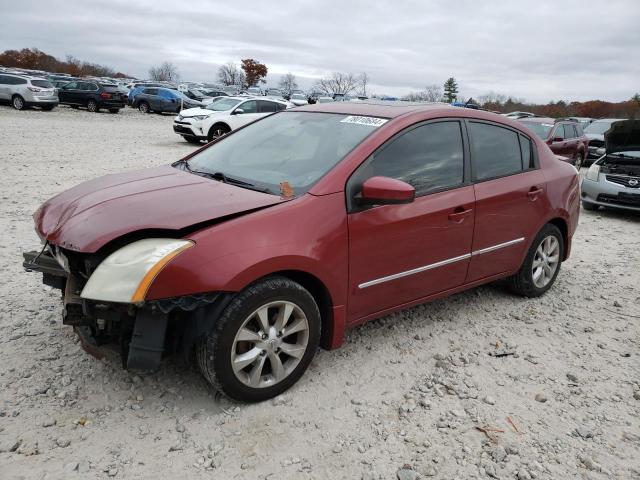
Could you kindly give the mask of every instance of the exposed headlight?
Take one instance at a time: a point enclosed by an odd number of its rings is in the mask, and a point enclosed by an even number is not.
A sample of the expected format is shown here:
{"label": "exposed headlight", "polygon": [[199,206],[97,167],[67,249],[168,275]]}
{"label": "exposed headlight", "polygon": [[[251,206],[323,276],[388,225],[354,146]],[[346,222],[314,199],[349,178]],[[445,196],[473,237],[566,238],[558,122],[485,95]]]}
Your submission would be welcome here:
{"label": "exposed headlight", "polygon": [[588,170],[586,175],[586,179],[596,182],[597,182],[599,178],[600,167],[601,166],[595,163],[591,165],[591,166]]}
{"label": "exposed headlight", "polygon": [[208,114],[206,115],[200,115],[189,117],[195,120],[203,120],[209,116]]}
{"label": "exposed headlight", "polygon": [[103,260],[90,277],[81,294],[82,298],[96,300],[123,303],[136,303],[144,301],[148,290],[151,284],[160,271],[174,258],[183,251],[195,245],[192,241],[163,238],[151,238],[133,242],[116,251]]}

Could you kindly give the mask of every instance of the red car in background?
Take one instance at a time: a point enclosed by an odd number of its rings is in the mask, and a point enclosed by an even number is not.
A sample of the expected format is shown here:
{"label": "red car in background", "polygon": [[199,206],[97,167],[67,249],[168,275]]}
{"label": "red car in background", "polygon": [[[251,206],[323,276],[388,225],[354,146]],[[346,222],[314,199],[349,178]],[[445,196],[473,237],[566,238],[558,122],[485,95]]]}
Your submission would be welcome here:
{"label": "red car in background", "polygon": [[542,117],[532,117],[520,119],[518,121],[537,134],[550,148],[557,155],[566,158],[574,164],[579,171],[582,166],[588,153],[589,138],[585,134],[579,122],[567,120],[556,120],[552,118]]}
{"label": "red car in background", "polygon": [[163,354],[195,351],[203,376],[232,399],[259,401],[278,395],[299,380],[319,347],[336,348],[342,344],[345,329],[401,309],[504,278],[519,295],[537,297],[550,289],[570,252],[579,212],[578,174],[572,166],[557,160],[544,142],[519,123],[492,113],[438,105],[393,105],[339,102],[300,107],[276,113],[236,130],[171,165],[103,177],[83,183],[45,202],[34,215],[36,230],[44,245],[41,252],[25,252],[25,269],[43,272],[43,282],[63,290],[64,324],[73,325],[89,350],[108,343],[118,345],[128,368],[157,368]]}

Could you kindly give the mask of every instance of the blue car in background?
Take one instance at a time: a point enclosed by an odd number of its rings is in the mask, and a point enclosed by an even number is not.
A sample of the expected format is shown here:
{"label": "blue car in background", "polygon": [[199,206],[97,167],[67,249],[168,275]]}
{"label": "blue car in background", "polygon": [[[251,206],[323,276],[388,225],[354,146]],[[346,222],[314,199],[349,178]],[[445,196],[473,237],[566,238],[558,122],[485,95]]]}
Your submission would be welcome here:
{"label": "blue car in background", "polygon": [[159,113],[167,112],[178,113],[182,109],[194,108],[203,106],[202,102],[190,98],[179,91],[167,88],[155,87],[142,87],[141,91],[133,96],[132,107],[137,108],[143,113],[150,113],[154,112]]}

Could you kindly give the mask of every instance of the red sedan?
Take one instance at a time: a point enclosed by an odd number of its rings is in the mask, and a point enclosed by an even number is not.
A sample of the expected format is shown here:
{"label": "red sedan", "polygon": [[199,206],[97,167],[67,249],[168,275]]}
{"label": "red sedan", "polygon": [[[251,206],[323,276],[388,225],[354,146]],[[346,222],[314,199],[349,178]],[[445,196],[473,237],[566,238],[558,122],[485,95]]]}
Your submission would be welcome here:
{"label": "red sedan", "polygon": [[104,344],[119,344],[128,368],[155,368],[166,353],[195,351],[204,377],[231,398],[249,401],[265,400],[282,392],[299,380],[319,346],[331,349],[341,345],[345,329],[404,308],[504,278],[517,294],[538,297],[551,287],[569,254],[579,212],[578,176],[574,167],[557,160],[546,144],[517,122],[486,112],[443,106],[374,104],[342,102],[303,107],[276,113],[222,137],[172,165],[103,177],[79,185],[45,202],[33,216],[44,247],[41,252],[25,252],[25,268],[43,272],[44,283],[63,290],[64,324],[73,325],[90,351]]}

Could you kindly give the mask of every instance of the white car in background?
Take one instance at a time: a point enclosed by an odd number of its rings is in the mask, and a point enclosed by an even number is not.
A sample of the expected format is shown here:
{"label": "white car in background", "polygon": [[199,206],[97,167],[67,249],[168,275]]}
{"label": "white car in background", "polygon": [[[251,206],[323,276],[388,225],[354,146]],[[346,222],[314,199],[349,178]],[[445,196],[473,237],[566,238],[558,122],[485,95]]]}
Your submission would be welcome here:
{"label": "white car in background", "polygon": [[296,106],[299,106],[306,105],[309,103],[307,98],[306,95],[298,93],[293,93],[295,94],[292,94],[289,101]]}
{"label": "white car in background", "polygon": [[222,97],[203,108],[194,108],[183,110],[174,120],[173,128],[175,133],[182,136],[185,140],[191,143],[199,143],[203,140],[211,141],[257,119],[287,108],[291,105],[287,102],[273,99],[250,97],[241,97]]}

